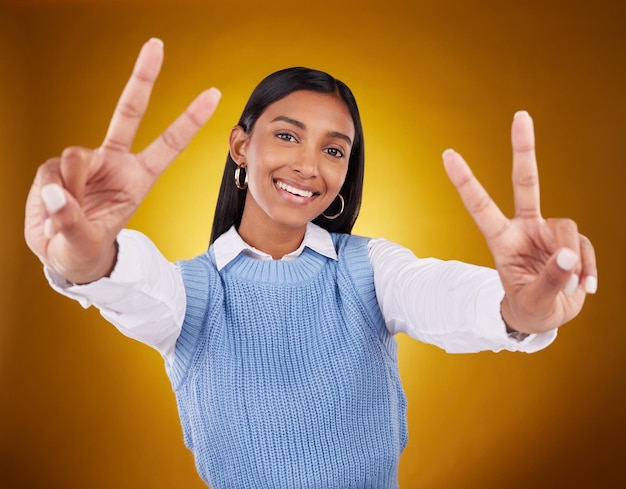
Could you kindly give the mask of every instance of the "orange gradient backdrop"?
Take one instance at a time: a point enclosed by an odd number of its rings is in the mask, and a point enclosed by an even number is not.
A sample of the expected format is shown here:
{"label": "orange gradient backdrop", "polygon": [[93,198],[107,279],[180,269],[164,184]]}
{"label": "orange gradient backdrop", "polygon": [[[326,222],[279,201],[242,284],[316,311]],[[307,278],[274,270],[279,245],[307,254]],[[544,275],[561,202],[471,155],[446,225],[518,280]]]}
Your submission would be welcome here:
{"label": "orange gradient backdrop", "polygon": [[595,244],[599,263],[599,293],[589,299],[581,315],[562,329],[554,346],[536,354],[488,353],[454,356],[399,336],[401,372],[409,400],[410,441],[400,464],[401,488],[491,488],[618,487],[624,482],[622,455],[626,449],[625,343],[626,253],[625,220],[626,4],[620,1],[351,1],[294,2],[181,0],[0,1],[0,114],[2,250],[0,315],[0,486],[8,488],[203,488],[183,442],[174,399],[159,353],[119,334],[95,312],[57,295],[47,286],[37,259],[25,248],[22,231],[24,199],[37,166],[69,145],[98,146],[141,44],[152,35],[165,40],[166,61],[135,145],[139,149],[160,133],[199,91],[215,85],[224,93],[218,112],[158,183],[129,225],[148,234],[171,260],[191,257],[205,250],[229,135],[251,90],[262,77],[285,66],[302,65],[324,69],[349,84],[358,98],[365,128],[367,164],[364,203],[355,233],[386,237],[413,249],[416,254],[492,265],[485,244],[444,173],[440,155],[447,146],[460,150],[504,212],[512,213],[509,130],[513,112],[525,108],[535,117],[544,215],[573,218]]}

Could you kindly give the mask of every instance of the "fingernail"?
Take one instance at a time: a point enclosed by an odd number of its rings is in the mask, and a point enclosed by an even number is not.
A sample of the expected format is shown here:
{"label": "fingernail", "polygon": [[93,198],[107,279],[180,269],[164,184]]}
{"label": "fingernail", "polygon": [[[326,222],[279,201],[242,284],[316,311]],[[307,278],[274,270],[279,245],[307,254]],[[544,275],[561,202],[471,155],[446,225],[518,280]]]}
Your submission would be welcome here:
{"label": "fingernail", "polygon": [[444,151],[443,150],[442,157],[443,158],[445,159],[446,156],[451,154],[454,153],[454,150],[449,148]]}
{"label": "fingernail", "polygon": [[155,37],[153,37],[149,39],[149,43],[150,42],[160,45],[162,47],[164,46],[164,42],[159,38]]}
{"label": "fingernail", "polygon": [[578,260],[578,256],[571,250],[567,248],[563,248],[557,256],[557,264],[562,270],[569,271],[575,266]]}
{"label": "fingernail", "polygon": [[57,184],[48,184],[41,189],[41,197],[46,208],[50,213],[55,213],[66,205],[67,201],[65,194],[61,187]]}
{"label": "fingernail", "polygon": [[573,274],[570,278],[569,281],[564,289],[565,293],[570,296],[574,296],[576,293],[578,289],[579,281],[579,277],[577,274]]}
{"label": "fingernail", "polygon": [[54,227],[52,221],[50,218],[48,218],[44,220],[43,227],[44,236],[48,238],[51,238],[55,236]]}
{"label": "fingernail", "polygon": [[526,111],[524,110],[520,110],[516,112],[515,111],[514,118],[515,119],[522,115],[528,115],[530,114]]}
{"label": "fingernail", "polygon": [[598,284],[597,279],[595,276],[587,276],[585,280],[585,289],[586,293],[592,294],[596,294]]}
{"label": "fingernail", "polygon": [[208,90],[213,92],[217,95],[218,99],[221,98],[222,95],[220,90],[214,87],[212,87]]}

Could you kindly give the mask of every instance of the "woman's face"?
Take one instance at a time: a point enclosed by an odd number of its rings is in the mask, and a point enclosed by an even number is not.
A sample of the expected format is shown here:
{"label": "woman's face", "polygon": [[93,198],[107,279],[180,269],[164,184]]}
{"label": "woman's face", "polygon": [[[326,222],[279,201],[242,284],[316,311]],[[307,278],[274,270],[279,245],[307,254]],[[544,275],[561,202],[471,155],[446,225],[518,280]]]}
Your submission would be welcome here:
{"label": "woman's face", "polygon": [[345,104],[338,96],[308,91],[296,91],[269,106],[256,122],[251,135],[246,135],[241,128],[235,128],[231,140],[231,153],[239,164],[244,164],[248,175],[248,192],[242,221],[253,222],[263,226],[274,225],[300,229],[327,209],[335,199],[346,178],[350,153],[355,135],[354,123]]}

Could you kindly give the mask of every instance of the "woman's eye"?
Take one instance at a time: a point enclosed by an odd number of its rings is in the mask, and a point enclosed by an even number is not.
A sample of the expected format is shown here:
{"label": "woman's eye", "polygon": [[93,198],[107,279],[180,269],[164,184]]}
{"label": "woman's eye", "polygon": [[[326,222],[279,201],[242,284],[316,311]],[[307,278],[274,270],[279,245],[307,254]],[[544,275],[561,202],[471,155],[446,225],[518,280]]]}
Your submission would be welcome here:
{"label": "woman's eye", "polygon": [[342,158],[344,157],[344,153],[340,150],[336,148],[328,148],[324,151],[326,151],[326,153],[333,157]]}
{"label": "woman's eye", "polygon": [[280,139],[285,140],[283,141],[295,142],[296,140],[294,136],[290,134],[286,133],[280,133],[276,136]]}

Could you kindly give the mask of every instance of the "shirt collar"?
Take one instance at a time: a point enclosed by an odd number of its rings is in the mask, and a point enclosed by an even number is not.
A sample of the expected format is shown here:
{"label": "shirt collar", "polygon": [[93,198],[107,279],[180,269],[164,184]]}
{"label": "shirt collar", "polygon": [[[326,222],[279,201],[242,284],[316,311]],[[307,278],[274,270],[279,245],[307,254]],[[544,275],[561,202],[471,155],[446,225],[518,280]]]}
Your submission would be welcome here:
{"label": "shirt collar", "polygon": [[[217,268],[221,270],[241,253],[244,253],[254,258],[264,260],[271,260],[272,256],[247,244],[240,236],[233,225],[231,228],[216,239],[213,245]],[[300,256],[306,247],[322,255],[332,259],[337,260],[338,258],[330,233],[326,230],[310,222],[307,225],[304,238],[298,249],[283,256],[280,260],[295,260]]]}

